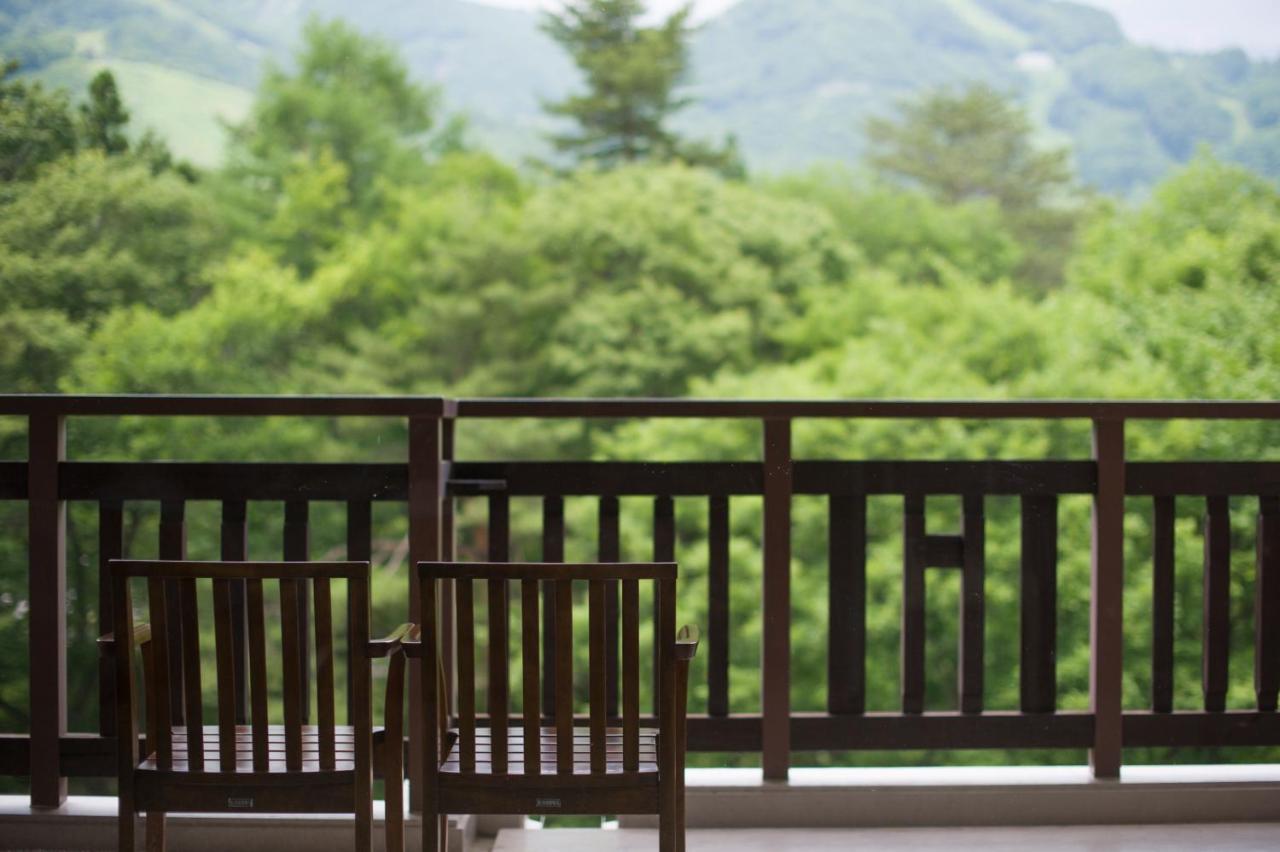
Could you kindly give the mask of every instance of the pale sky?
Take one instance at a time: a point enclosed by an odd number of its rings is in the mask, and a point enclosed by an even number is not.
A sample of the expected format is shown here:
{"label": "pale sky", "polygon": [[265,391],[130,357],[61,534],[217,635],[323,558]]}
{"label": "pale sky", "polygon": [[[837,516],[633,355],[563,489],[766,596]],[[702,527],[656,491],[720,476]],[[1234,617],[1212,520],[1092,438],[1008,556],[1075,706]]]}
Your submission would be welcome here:
{"label": "pale sky", "polygon": [[[1280,56],[1280,0],[1081,0],[1086,3],[1111,10],[1134,41],[1171,49],[1192,50],[1212,50],[1227,47],[1241,47],[1255,56],[1273,58]],[[735,4],[739,0],[694,0],[695,20],[705,20]],[[529,9],[553,7],[559,0],[477,0],[492,5]],[[660,16],[682,5],[682,0],[649,0],[651,11]]]}

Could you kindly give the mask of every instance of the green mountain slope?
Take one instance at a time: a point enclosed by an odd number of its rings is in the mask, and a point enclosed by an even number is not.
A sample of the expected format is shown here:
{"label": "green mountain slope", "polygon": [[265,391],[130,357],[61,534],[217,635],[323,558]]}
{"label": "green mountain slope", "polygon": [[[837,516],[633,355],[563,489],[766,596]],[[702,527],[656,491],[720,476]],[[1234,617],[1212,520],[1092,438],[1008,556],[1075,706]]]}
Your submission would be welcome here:
{"label": "green mountain slope", "polygon": [[[744,0],[696,32],[689,89],[699,102],[679,119],[684,130],[711,137],[735,133],[753,168],[776,172],[823,160],[857,161],[863,150],[862,121],[923,88],[981,80],[1015,95],[1028,105],[1048,142],[1072,144],[1082,178],[1097,187],[1121,193],[1140,191],[1202,144],[1273,177],[1280,176],[1280,63],[1252,62],[1239,50],[1203,55],[1167,53],[1130,44],[1108,12],[1059,0]],[[217,120],[243,116],[263,60],[284,61],[302,23],[311,14],[343,17],[398,44],[416,77],[442,86],[452,107],[468,113],[477,139],[506,156],[543,153],[542,136],[550,127],[539,100],[558,97],[575,84],[575,71],[539,29],[535,15],[458,0],[274,0],[0,0],[0,54],[19,57],[32,72],[75,88],[100,66],[117,68],[139,121],[169,136],[178,152],[204,163],[215,162],[221,147]]]}

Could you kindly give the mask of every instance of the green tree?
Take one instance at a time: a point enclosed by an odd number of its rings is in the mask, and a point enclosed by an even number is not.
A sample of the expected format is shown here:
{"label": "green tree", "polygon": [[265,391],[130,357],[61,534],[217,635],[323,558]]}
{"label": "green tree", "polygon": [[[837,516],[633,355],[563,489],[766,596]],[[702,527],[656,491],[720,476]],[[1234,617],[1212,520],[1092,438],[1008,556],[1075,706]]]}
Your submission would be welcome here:
{"label": "green tree", "polygon": [[99,149],[110,155],[125,153],[129,148],[129,142],[125,132],[130,116],[119,93],[114,77],[109,70],[102,70],[95,75],[89,86],[89,100],[80,106],[81,130],[86,147]]}
{"label": "green tree", "polygon": [[578,162],[589,161],[608,167],[648,159],[663,161],[677,160],[739,176],[745,171],[736,141],[730,137],[722,147],[681,139],[667,126],[670,118],[691,102],[675,92],[687,70],[690,5],[683,6],[655,27],[640,24],[646,11],[644,0],[573,0],[560,12],[546,15],[542,28],[567,51],[582,72],[587,92],[543,105],[549,114],[575,122],[577,132],[553,135],[550,140],[558,151],[573,156]]}
{"label": "green tree", "polygon": [[33,179],[40,166],[75,151],[77,146],[76,130],[66,94],[59,91],[49,92],[38,82],[15,79],[18,63],[12,61],[0,64],[0,183]]}
{"label": "green tree", "polygon": [[297,172],[299,159],[317,159],[327,150],[345,170],[347,190],[354,210],[366,219],[375,214],[388,186],[421,180],[428,154],[458,144],[457,124],[439,126],[439,92],[411,82],[406,66],[391,46],[380,40],[362,35],[340,21],[325,22],[312,18],[304,28],[302,44],[291,71],[269,65],[248,119],[231,129],[227,176],[234,187],[228,198],[250,209],[249,229],[270,218],[283,197],[286,181]]}
{"label": "green tree", "polygon": [[1041,288],[1059,282],[1080,216],[1080,202],[1071,167],[1069,150],[1042,150],[1034,144],[1032,124],[1025,111],[988,86],[977,83],[962,90],[940,89],[904,103],[897,118],[872,117],[865,127],[871,147],[867,162],[883,177],[917,186],[942,202],[956,204],[991,199],[999,206],[1012,232],[1023,242],[1025,252],[1021,273]]}

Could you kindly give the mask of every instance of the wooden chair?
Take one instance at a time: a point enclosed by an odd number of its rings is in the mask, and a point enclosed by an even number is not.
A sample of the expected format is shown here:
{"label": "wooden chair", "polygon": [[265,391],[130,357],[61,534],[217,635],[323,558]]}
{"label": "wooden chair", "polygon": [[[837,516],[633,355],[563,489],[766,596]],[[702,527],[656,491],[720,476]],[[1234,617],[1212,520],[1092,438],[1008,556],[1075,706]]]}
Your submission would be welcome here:
{"label": "wooden chair", "polygon": [[[119,850],[133,852],[135,813],[146,812],[146,849],[165,849],[165,812],[354,813],[356,851],[369,852],[372,842],[373,749],[379,740],[386,787],[386,849],[403,851],[403,656],[400,643],[414,633],[411,625],[403,625],[384,640],[369,640],[369,563],[208,562],[111,560],[115,634],[101,640],[115,656],[118,752]],[[351,724],[335,725],[331,581],[347,581]],[[198,583],[211,580],[217,690],[217,725],[203,725]],[[281,621],[280,661],[283,726],[270,723],[264,580],[278,580]],[[237,724],[237,697],[232,585],[242,582],[247,596],[247,678],[251,724]],[[317,725],[303,724],[306,643],[304,621],[307,581],[313,586]],[[372,728],[371,658],[389,656],[385,730]],[[141,646],[147,729],[145,754],[140,756],[133,664],[135,646]],[[149,624],[134,625],[131,578],[145,578]],[[174,725],[175,706],[185,709],[185,723]],[[169,658],[171,648],[178,652],[180,666]]]}
{"label": "wooden chair", "polygon": [[[423,623],[421,642],[406,643],[406,654],[420,661],[427,728],[451,718],[438,672],[441,641],[436,621],[437,581],[453,581],[456,606],[457,722],[423,738],[423,835],[425,852],[447,849],[445,822],[447,814],[659,814],[661,852],[682,852],[684,846],[683,791],[687,673],[699,641],[696,628],[675,629],[676,564],[443,563],[425,562],[417,565]],[[657,601],[657,727],[641,727],[639,691],[640,583],[652,583]],[[585,726],[575,720],[573,611],[575,582],[588,588],[590,713]],[[474,585],[479,580],[486,586],[488,610],[488,716],[476,716]],[[508,593],[518,580],[521,612],[522,716],[511,719],[508,674]],[[553,657],[547,663],[554,676],[553,700],[541,705],[539,656],[540,590],[545,583],[554,606]],[[607,662],[608,634],[621,627],[621,709],[608,707],[617,700],[617,657]],[[618,621],[617,591],[621,585],[621,625]],[[440,830],[427,831],[434,820]]]}

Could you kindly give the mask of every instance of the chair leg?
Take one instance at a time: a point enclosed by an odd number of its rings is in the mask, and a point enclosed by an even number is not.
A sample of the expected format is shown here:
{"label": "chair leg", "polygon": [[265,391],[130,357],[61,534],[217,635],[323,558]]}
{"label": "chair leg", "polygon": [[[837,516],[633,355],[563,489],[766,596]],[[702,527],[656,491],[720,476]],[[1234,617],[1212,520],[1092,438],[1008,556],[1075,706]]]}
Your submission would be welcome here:
{"label": "chair leg", "polygon": [[164,852],[166,847],[165,831],[166,827],[166,816],[164,812],[156,812],[152,811],[146,813],[146,852]]}
{"label": "chair leg", "polygon": [[676,816],[669,796],[664,796],[664,800],[661,804],[659,816],[659,852],[678,852],[676,824]]}
{"label": "chair leg", "polygon": [[135,828],[136,820],[131,798],[123,793],[118,800],[118,852],[135,852]]}
{"label": "chair leg", "polygon": [[444,852],[442,845],[443,834],[441,830],[439,817],[436,813],[427,811],[425,806],[421,817],[422,837],[422,852]]}
{"label": "chair leg", "polygon": [[448,852],[449,842],[449,816],[441,814],[439,818],[440,852]]}
{"label": "chair leg", "polygon": [[372,799],[361,796],[357,800],[355,806],[355,852],[372,852]]}

